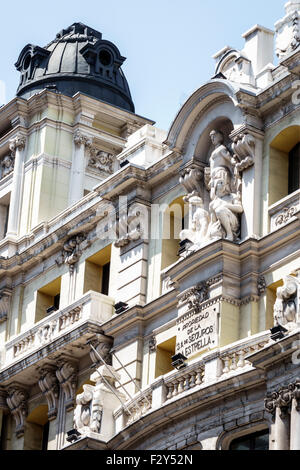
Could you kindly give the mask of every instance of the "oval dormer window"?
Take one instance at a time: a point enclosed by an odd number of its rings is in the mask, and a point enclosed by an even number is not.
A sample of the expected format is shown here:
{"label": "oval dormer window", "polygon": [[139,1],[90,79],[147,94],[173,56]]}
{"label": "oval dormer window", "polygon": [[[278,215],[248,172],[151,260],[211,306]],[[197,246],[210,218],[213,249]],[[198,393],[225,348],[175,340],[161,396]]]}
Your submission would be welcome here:
{"label": "oval dormer window", "polygon": [[100,63],[104,66],[108,66],[111,65],[112,61],[112,57],[111,53],[107,50],[106,49],[102,49],[99,54],[99,59]]}
{"label": "oval dormer window", "polygon": [[28,53],[24,60],[23,67],[24,71],[28,70],[29,67],[31,62],[31,55],[29,54]]}

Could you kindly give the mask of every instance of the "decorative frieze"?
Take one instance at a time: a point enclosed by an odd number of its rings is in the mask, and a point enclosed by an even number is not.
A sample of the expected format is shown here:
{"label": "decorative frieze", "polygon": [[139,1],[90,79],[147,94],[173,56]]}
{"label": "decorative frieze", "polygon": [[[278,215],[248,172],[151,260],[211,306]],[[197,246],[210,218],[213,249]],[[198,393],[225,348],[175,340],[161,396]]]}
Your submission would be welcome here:
{"label": "decorative frieze", "polygon": [[62,359],[58,361],[58,367],[56,371],[56,376],[63,392],[65,399],[65,406],[67,411],[71,411],[74,407],[74,403],[76,392],[77,376],[76,372],[77,370],[74,364],[68,361]]}
{"label": "decorative frieze", "polygon": [[18,438],[23,437],[25,429],[25,424],[28,413],[28,407],[27,403],[28,395],[27,391],[22,387],[18,385],[11,385],[7,391],[8,395],[7,399],[7,403],[11,413],[15,421],[16,427],[16,434]]}
{"label": "decorative frieze", "polygon": [[92,146],[89,150],[89,154],[90,156],[88,161],[88,165],[87,167],[94,170],[108,174],[112,174],[114,172],[114,168],[113,167],[115,159],[114,155],[111,154],[102,150],[100,150]]}
{"label": "decorative frieze", "polygon": [[48,417],[49,421],[55,420],[57,416],[58,409],[59,387],[58,381],[56,376],[55,371],[52,367],[46,367],[40,370],[41,375],[40,379],[38,383],[41,390],[43,394],[46,398],[48,406]]}
{"label": "decorative frieze", "polygon": [[276,228],[278,228],[283,225],[287,223],[296,213],[299,210],[297,206],[291,206],[293,207],[288,207],[284,208],[282,213],[277,216],[275,220],[275,224]]}

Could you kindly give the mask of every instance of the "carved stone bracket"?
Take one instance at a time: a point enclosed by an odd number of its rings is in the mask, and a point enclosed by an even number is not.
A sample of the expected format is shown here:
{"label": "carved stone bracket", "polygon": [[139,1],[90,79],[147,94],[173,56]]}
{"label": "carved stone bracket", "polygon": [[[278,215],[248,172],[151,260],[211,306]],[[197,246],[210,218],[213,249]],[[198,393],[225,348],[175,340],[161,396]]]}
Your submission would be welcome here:
{"label": "carved stone bracket", "polygon": [[266,291],[267,287],[265,278],[263,277],[265,276],[259,276],[257,282],[257,288],[258,294],[259,296],[263,295]]}
{"label": "carved stone bracket", "polygon": [[[105,362],[106,364],[110,365],[112,364],[111,351],[113,340],[110,338],[103,335],[99,334],[96,339],[91,342],[91,343],[93,347]],[[96,354],[92,348],[91,348],[90,352],[90,356],[93,364],[100,366],[104,365],[103,364],[101,360],[97,354]]]}
{"label": "carved stone bracket", "polygon": [[8,406],[16,424],[16,434],[18,438],[22,437],[24,435],[25,425],[26,418],[28,414],[28,408],[27,401],[28,395],[25,389],[18,385],[11,385],[7,391],[8,395],[7,402]]}
{"label": "carved stone bracket", "polygon": [[183,293],[178,296],[179,301],[178,306],[180,306],[188,302],[188,308],[197,314],[200,310],[200,305],[208,299],[208,287],[206,282],[203,282],[198,284],[198,285],[187,290]]}
{"label": "carved stone bracket", "polygon": [[200,196],[202,195],[202,190],[203,170],[197,167],[193,166],[190,168],[184,169],[181,173],[179,181],[184,187],[188,196],[187,195],[186,201],[190,197],[195,195]]}
{"label": "carved stone bracket", "polygon": [[85,241],[87,245],[87,238],[85,234],[79,234],[72,237],[64,244],[63,248],[62,253],[56,260],[57,265],[61,266],[63,264],[68,264],[70,272],[71,275],[74,271],[75,266],[79,260],[85,247],[84,244]]}
{"label": "carved stone bracket", "polygon": [[[122,217],[120,217],[118,224],[118,231],[119,237],[114,244],[116,248],[120,248],[124,247],[128,245],[133,241],[137,241],[137,240],[141,239],[142,235],[143,235],[143,231],[141,227],[141,220],[140,218],[141,214],[138,210],[130,215]],[[126,233],[120,237],[120,234],[126,232],[127,227],[136,220],[136,226],[130,231]]]}
{"label": "carved stone bracket", "polygon": [[77,377],[76,370],[77,370],[75,365],[69,362],[62,360],[58,360],[58,367],[56,371],[56,376],[58,380],[65,397],[65,402],[66,410],[70,411],[74,409],[74,403],[76,392]]}
{"label": "carved stone bracket", "polygon": [[250,167],[254,165],[255,159],[255,138],[245,130],[237,135],[231,135],[233,142],[232,147],[234,154],[235,166],[235,170],[237,175],[241,173]]}
{"label": "carved stone bracket", "polygon": [[52,367],[46,367],[40,371],[41,375],[40,379],[38,383],[41,390],[43,394],[46,398],[48,405],[48,415],[49,421],[55,420],[57,416],[58,409],[59,387],[58,381],[55,373],[55,369]]}
{"label": "carved stone bracket", "polygon": [[10,289],[4,289],[0,291],[0,325],[3,321],[4,322],[7,320],[10,307],[10,304],[12,292]]}

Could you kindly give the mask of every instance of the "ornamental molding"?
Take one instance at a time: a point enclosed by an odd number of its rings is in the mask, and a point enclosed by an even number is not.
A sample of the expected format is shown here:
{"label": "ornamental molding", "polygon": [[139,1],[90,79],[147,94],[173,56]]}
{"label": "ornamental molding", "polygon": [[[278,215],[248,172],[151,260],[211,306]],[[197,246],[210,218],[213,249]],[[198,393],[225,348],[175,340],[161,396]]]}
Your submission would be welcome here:
{"label": "ornamental molding", "polygon": [[8,395],[7,399],[7,403],[11,413],[15,421],[16,427],[16,435],[18,439],[24,435],[26,419],[28,414],[28,402],[27,404],[28,395],[27,391],[21,386],[17,384],[12,384],[7,391]]}
{"label": "ornamental molding", "polygon": [[74,409],[74,402],[76,393],[77,377],[77,367],[72,363],[63,359],[61,359],[56,362],[58,367],[56,371],[56,376],[64,395],[65,401],[64,403],[67,411],[70,411]]}
{"label": "ornamental molding", "polygon": [[58,410],[59,388],[59,384],[55,373],[55,369],[49,366],[40,370],[41,375],[38,383],[41,390],[43,394],[46,398],[48,406],[48,417],[49,421],[55,420],[57,416]]}

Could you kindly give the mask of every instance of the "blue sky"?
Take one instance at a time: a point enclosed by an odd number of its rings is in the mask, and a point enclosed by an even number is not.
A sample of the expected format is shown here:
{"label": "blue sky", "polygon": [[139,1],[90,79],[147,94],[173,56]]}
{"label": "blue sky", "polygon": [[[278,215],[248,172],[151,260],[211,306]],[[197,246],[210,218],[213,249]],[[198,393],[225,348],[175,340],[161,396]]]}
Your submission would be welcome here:
{"label": "blue sky", "polygon": [[123,67],[130,86],[137,113],[156,121],[158,127],[168,130],[180,107],[192,92],[214,75],[214,61],[211,56],[226,45],[242,49],[244,41],[241,35],[256,23],[273,29],[276,21],[284,16],[284,0],[253,0],[249,2],[238,0],[153,0],[149,1],[137,0],[88,0],[54,0],[42,2],[41,0],[4,1],[1,7],[0,52],[1,61],[0,78],[6,84],[6,102],[14,97],[18,85],[19,77],[14,65],[23,47],[28,43],[44,46],[54,38],[57,32],[77,21],[83,22],[103,33],[103,38],[114,42],[127,59]]}

